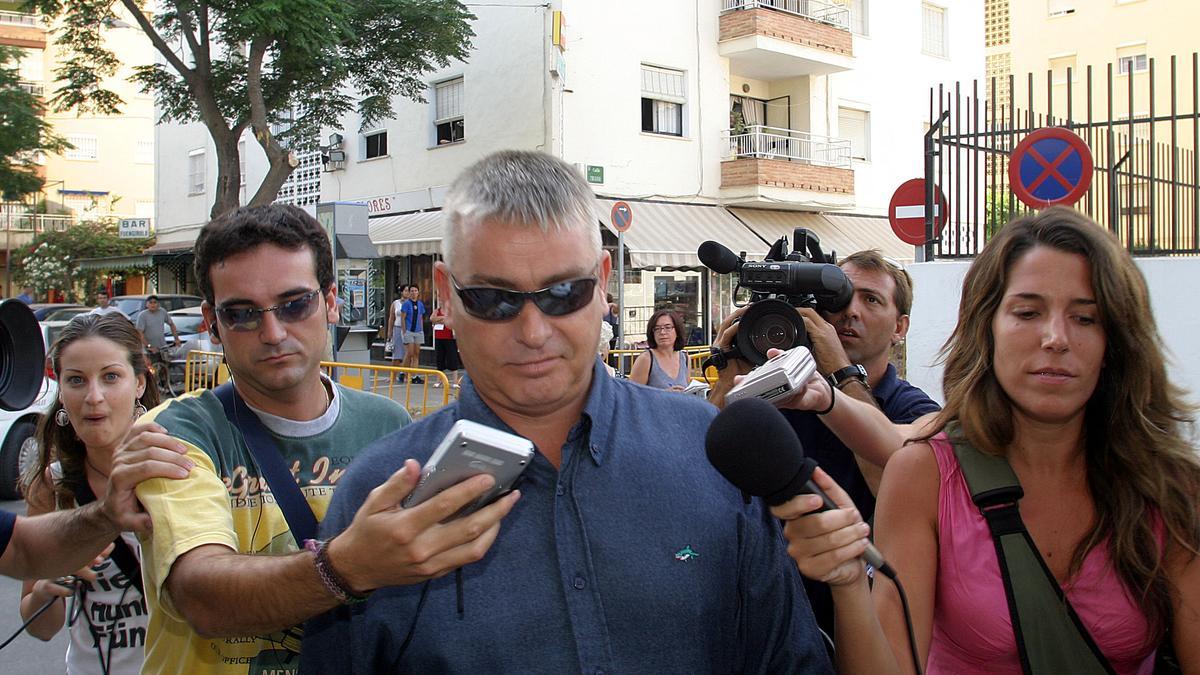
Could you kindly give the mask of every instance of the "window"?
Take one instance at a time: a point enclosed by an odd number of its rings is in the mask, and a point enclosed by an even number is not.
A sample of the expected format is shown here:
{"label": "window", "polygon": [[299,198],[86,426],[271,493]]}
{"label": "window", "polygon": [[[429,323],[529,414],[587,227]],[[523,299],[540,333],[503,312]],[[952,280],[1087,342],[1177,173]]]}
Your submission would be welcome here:
{"label": "window", "polygon": [[98,159],[98,139],[95,135],[77,134],[68,134],[65,139],[74,147],[64,152],[64,157],[69,160],[86,160],[93,161]]}
{"label": "window", "polygon": [[23,49],[19,65],[19,75],[21,80],[33,83],[41,83],[44,79],[44,54],[42,50],[38,49]]}
{"label": "window", "polygon": [[851,141],[851,155],[852,159],[866,160],[870,159],[870,113],[866,111],[839,107],[838,111],[839,121],[839,134],[842,138]]}
{"label": "window", "polygon": [[155,160],[155,144],[153,139],[141,139],[137,141],[135,152],[135,162],[141,164],[154,164]]}
{"label": "window", "polygon": [[922,51],[926,54],[943,58],[948,56],[946,24],[946,9],[925,2],[922,6]]}
{"label": "window", "polygon": [[1051,74],[1053,84],[1065,84],[1068,80],[1068,68],[1070,71],[1072,80],[1077,79],[1078,72],[1076,54],[1060,56],[1049,58],[1049,67]]}
{"label": "window", "polygon": [[683,113],[686,97],[683,71],[642,65],[641,131],[645,132],[683,137]]}
{"label": "window", "polygon": [[364,133],[360,137],[360,161],[386,156],[388,154],[387,141],[387,134],[386,130],[378,130]]}
{"label": "window", "polygon": [[92,216],[99,215],[101,211],[101,206],[99,200],[96,196],[85,194],[83,195],[66,195],[62,197],[62,202],[65,207],[69,209],[77,216]]}
{"label": "window", "polygon": [[1120,56],[1118,60],[1118,74],[1122,75],[1126,75],[1132,72],[1144,72],[1148,70],[1148,59],[1144,52],[1139,54],[1133,54],[1125,56]]}
{"label": "window", "polygon": [[239,171],[239,186],[244,188],[246,184],[246,144],[244,139],[238,141]]}
{"label": "window", "polygon": [[188,161],[189,170],[188,191],[189,195],[203,194],[206,189],[206,153],[204,149],[199,149],[189,152]]}
{"label": "window", "polygon": [[460,77],[455,79],[440,83],[434,85],[436,144],[441,145],[459,142],[465,140],[464,107],[464,79]]}
{"label": "window", "polygon": [[869,32],[868,0],[850,0],[849,4],[850,16],[850,28],[852,32],[859,35],[868,36]]}
{"label": "window", "polygon": [[1075,0],[1048,0],[1047,6],[1048,12],[1048,16],[1052,17],[1069,15],[1075,13]]}

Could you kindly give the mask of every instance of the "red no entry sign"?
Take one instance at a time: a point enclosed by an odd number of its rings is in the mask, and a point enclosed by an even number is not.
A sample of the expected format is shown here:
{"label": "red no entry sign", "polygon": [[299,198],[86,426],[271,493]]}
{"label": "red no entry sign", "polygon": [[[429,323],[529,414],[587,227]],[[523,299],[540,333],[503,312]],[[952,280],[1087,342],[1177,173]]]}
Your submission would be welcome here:
{"label": "red no entry sign", "polygon": [[[894,193],[889,203],[888,218],[892,228],[897,237],[906,243],[917,246],[926,244],[925,227],[925,179],[915,178],[905,182]],[[946,222],[948,210],[947,200],[939,187],[934,185],[934,231],[939,231]]]}
{"label": "red no entry sign", "polygon": [[613,204],[610,214],[612,225],[620,232],[625,232],[630,229],[632,221],[632,211],[630,206],[624,201],[618,201]]}
{"label": "red no entry sign", "polygon": [[1063,128],[1044,128],[1029,134],[1017,146],[1011,155],[1008,170],[1010,183],[1013,193],[1024,203],[1033,208],[1043,208],[1056,204],[1074,204],[1088,191],[1093,173],[1093,162],[1090,150],[1084,141],[1077,135]]}

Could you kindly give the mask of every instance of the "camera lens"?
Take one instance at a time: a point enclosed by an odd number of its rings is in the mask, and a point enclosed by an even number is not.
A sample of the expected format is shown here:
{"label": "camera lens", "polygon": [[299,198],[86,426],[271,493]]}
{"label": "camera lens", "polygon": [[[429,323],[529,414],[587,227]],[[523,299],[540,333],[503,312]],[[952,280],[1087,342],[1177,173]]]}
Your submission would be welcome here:
{"label": "camera lens", "polygon": [[742,356],[757,366],[767,360],[767,350],[772,349],[788,350],[795,346],[807,344],[807,333],[802,320],[795,308],[788,303],[777,299],[768,299],[753,303],[742,317],[736,339],[738,349]]}
{"label": "camera lens", "polygon": [[28,307],[15,298],[0,302],[0,409],[12,411],[24,409],[33,403],[42,387],[45,357],[45,350],[38,322]]}

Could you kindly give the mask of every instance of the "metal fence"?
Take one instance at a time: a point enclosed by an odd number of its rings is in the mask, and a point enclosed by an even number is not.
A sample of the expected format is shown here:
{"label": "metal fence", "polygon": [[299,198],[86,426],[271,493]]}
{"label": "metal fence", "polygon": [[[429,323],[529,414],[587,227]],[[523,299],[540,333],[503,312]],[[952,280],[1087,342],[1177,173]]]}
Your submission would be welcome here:
{"label": "metal fence", "polygon": [[1173,55],[1164,65],[1152,58],[1139,61],[1124,59],[1103,68],[1069,69],[1001,78],[938,87],[930,92],[930,131],[927,137],[926,181],[939,185],[949,202],[947,225],[936,236],[933,253],[937,258],[974,256],[1003,223],[1030,210],[1014,196],[1006,172],[1012,151],[1029,133],[1045,127],[1063,127],[1082,138],[1093,153],[1092,186],[1074,206],[1117,235],[1133,255],[1200,255],[1200,61],[1195,53],[1181,59]]}

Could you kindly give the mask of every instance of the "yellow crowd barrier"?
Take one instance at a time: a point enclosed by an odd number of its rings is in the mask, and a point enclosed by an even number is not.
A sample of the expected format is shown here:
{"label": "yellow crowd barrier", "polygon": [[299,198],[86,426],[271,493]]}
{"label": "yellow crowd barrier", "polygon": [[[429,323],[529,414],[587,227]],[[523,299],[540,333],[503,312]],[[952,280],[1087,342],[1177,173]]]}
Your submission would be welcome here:
{"label": "yellow crowd barrier", "polygon": [[[683,349],[688,355],[689,371],[690,378],[704,380],[704,374],[702,366],[703,362],[710,354],[710,348],[706,346],[690,346]],[[628,375],[634,360],[637,356],[645,351],[644,349],[622,349],[620,350],[610,350],[608,363],[613,366],[623,368],[624,375]],[[716,381],[715,369],[712,369],[711,380]]]}
{"label": "yellow crowd barrier", "polygon": [[[414,418],[419,418],[449,403],[451,395],[451,383],[443,372],[433,369],[400,367],[330,361],[321,361],[321,369],[344,386],[386,396],[401,403]],[[187,354],[185,370],[186,391],[215,387],[229,379],[229,373],[222,353],[193,350]],[[424,381],[413,384],[413,378],[418,376]],[[404,375],[403,382],[396,381],[400,375]]]}

